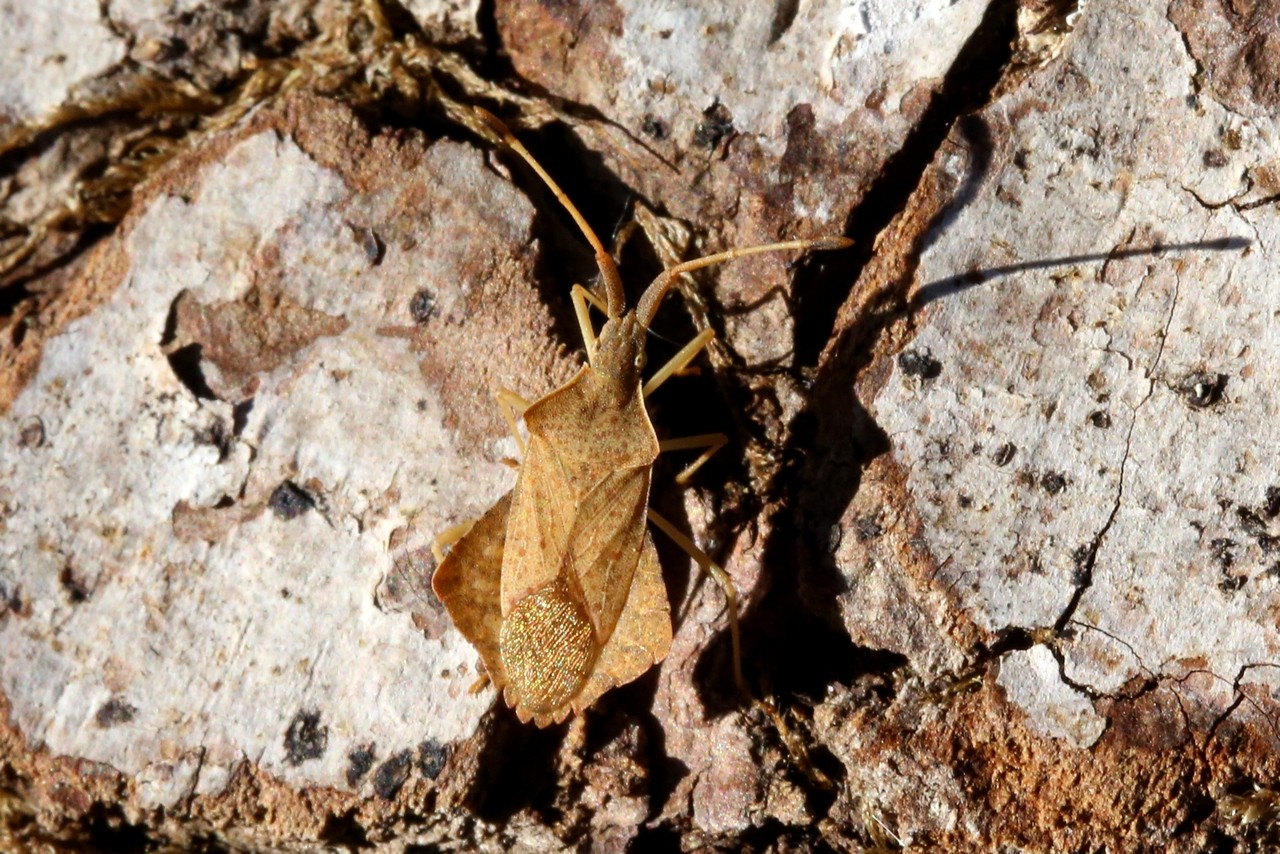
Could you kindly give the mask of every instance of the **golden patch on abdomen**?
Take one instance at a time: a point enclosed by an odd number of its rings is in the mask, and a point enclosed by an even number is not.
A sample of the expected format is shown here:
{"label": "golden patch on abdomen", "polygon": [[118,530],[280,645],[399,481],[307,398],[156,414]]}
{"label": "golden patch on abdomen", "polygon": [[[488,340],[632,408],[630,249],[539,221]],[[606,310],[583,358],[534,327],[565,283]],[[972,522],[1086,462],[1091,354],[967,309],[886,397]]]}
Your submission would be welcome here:
{"label": "golden patch on abdomen", "polygon": [[502,623],[499,644],[505,670],[523,705],[535,712],[551,711],[563,706],[574,698],[591,672],[599,651],[592,626],[584,608],[571,594],[566,583],[560,579],[521,599]]}

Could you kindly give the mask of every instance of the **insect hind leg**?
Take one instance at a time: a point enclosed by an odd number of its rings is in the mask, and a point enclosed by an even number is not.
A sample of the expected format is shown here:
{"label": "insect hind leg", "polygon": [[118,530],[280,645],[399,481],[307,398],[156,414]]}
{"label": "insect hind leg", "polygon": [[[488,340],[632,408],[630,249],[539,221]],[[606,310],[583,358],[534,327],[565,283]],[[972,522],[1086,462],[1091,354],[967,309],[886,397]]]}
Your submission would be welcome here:
{"label": "insect hind leg", "polygon": [[475,523],[475,519],[453,525],[437,534],[431,545],[431,551],[436,560],[438,565],[443,562],[445,555],[445,549],[450,548],[465,536],[471,529]]}
{"label": "insect hind leg", "polygon": [[723,433],[716,432],[673,439],[661,440],[659,444],[660,452],[664,452],[704,448],[703,453],[681,471],[675,478],[677,484],[684,486],[696,471],[702,467],[716,453],[728,443],[728,437]]}
{"label": "insect hind leg", "polygon": [[732,647],[733,675],[736,686],[743,696],[754,701],[754,695],[748,687],[742,671],[740,633],[738,621],[737,592],[732,580],[722,567],[717,564],[685,534],[672,523],[650,507],[647,513],[650,522],[690,555],[693,560],[721,587],[726,597]]}

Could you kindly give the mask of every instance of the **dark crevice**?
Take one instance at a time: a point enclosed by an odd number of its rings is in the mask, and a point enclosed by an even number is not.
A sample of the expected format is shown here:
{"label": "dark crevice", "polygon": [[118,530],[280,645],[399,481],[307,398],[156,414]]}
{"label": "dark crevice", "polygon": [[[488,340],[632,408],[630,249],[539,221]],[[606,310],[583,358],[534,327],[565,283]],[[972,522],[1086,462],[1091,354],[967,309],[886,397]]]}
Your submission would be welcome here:
{"label": "dark crevice", "polygon": [[[19,266],[10,280],[0,285],[0,318],[6,318],[13,315],[18,305],[36,295],[29,287],[32,282],[42,281],[73,264],[113,230],[112,225],[90,224],[83,227],[70,243],[47,260],[39,262],[36,266],[27,267]],[[49,236],[46,241],[56,240],[57,236]],[[14,341],[15,347],[22,342]]]}
{"label": "dark crevice", "polygon": [[556,768],[556,757],[567,730],[564,723],[544,729],[520,723],[513,712],[498,701],[491,713],[491,727],[475,765],[476,771],[466,804],[481,820],[503,824],[521,810],[533,811],[546,825],[554,825],[558,817],[554,804],[560,781]]}
{"label": "dark crevice", "polygon": [[477,72],[487,80],[518,80],[518,75],[507,53],[503,48],[502,41],[498,26],[495,0],[480,0],[476,12],[476,24],[480,37],[480,49],[472,59],[473,65]]}
{"label": "dark crevice", "polygon": [[782,38],[791,27],[798,13],[800,4],[799,0],[775,0],[774,14],[771,23],[768,44],[772,45]]}
{"label": "dark crevice", "polygon": [[1116,519],[1122,501],[1124,486],[1124,470],[1129,452],[1129,442],[1132,436],[1133,424],[1131,424],[1129,434],[1126,440],[1125,454],[1118,480],[1117,493],[1108,517],[1089,543],[1078,556],[1072,596],[1054,624],[1055,631],[1062,632],[1073,617],[1084,594],[1092,585],[1094,568],[1102,542]]}
{"label": "dark crevice", "polygon": [[[815,255],[801,264],[793,282],[796,360],[800,366],[814,366],[823,352],[829,353],[810,386],[805,407],[793,421],[770,497],[777,502],[762,562],[763,574],[758,589],[766,592],[743,617],[744,656],[752,679],[779,698],[804,697],[820,701],[833,684],[869,694],[868,702],[889,703],[897,690],[897,679],[910,668],[908,659],[897,652],[860,647],[849,637],[837,600],[857,578],[836,564],[830,538],[859,487],[863,466],[889,449],[889,439],[854,394],[854,379],[869,362],[872,343],[893,320],[909,309],[904,298],[913,273],[907,272],[882,304],[873,306],[832,342],[838,310],[871,260],[876,237],[908,206],[909,200],[959,120],[984,106],[1008,65],[1016,32],[1016,1],[992,2],[901,149],[889,159],[847,221],[844,233],[857,242],[853,250]],[[985,171],[985,125],[974,117],[960,129],[972,143],[970,180],[918,235],[908,257],[917,258],[933,228],[970,197]]]}
{"label": "dark crevice", "polygon": [[194,343],[172,351],[166,356],[175,376],[198,400],[216,400],[217,396],[208,384],[201,367],[202,357],[202,344]]}
{"label": "dark crevice", "polygon": [[[968,178],[945,213],[954,216],[959,204],[970,198],[980,184],[990,156],[989,134],[980,118],[969,115],[986,104],[1009,63],[1017,33],[1015,0],[992,0],[981,21],[960,51],[920,118],[897,152],[887,161],[845,223],[844,234],[856,241],[853,248],[833,256],[824,275],[796,283],[795,341],[797,362],[812,367],[830,338],[838,311],[874,254],[876,238],[904,209],[958,121],[964,137],[970,142],[972,162]],[[931,240],[932,225],[921,236],[922,241]]]}

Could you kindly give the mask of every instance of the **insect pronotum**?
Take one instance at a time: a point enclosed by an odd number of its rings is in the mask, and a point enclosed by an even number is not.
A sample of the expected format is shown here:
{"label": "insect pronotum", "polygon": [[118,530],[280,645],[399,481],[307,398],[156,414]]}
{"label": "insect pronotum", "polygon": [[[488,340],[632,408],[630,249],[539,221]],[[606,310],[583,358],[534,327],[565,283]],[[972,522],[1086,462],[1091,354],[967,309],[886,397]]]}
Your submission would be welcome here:
{"label": "insect pronotum", "polygon": [[[652,466],[660,451],[704,449],[676,479],[682,484],[728,440],[722,433],[659,441],[645,409],[645,398],[692,361],[713,337],[710,329],[700,333],[646,381],[642,380],[645,335],[665,295],[681,274],[750,254],[792,249],[839,249],[851,244],[845,237],[799,240],[730,250],[668,267],[648,286],[633,309],[628,309],[616,263],[564,192],[501,122],[477,107],[477,115],[540,176],[575,221],[594,250],[604,290],[604,300],[577,284],[570,291],[587,352],[587,362],[569,382],[533,403],[504,388],[496,396],[523,458],[514,488],[478,520],[446,530],[436,540],[437,567],[432,587],[463,635],[477,648],[490,679],[521,720],[544,726],[588,707],[605,691],[639,677],[668,654],[672,635],[668,600],[648,522],[669,536],[724,588],[727,597],[737,685],[743,689],[734,587],[725,572],[687,536],[648,506]],[[593,304],[608,318],[597,336],[588,315]],[[522,416],[529,436],[526,444],[517,427]]]}

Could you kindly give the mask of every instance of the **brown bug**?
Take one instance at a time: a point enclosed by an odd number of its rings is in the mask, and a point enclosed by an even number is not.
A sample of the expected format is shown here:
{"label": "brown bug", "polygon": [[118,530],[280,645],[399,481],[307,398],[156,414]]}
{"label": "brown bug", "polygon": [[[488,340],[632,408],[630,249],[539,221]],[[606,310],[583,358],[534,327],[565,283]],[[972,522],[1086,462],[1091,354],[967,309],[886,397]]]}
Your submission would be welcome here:
{"label": "brown bug", "polygon": [[[851,244],[844,238],[793,241],[731,250],[678,264],[663,271],[648,287],[633,310],[627,310],[620,276],[612,257],[562,190],[501,122],[479,108],[477,115],[538,174],[573,218],[595,252],[605,292],[604,300],[577,284],[571,292],[589,361],[569,382],[532,404],[505,388],[497,395],[523,457],[515,487],[476,522],[450,529],[437,537],[433,588],[461,632],[475,646],[492,681],[522,721],[544,726],[590,706],[604,691],[637,678],[667,655],[672,637],[668,598],[646,518],[683,548],[726,590],[737,683],[743,690],[734,589],[726,573],[686,536],[648,506],[652,466],[660,451],[705,449],[676,479],[683,483],[728,440],[722,433],[658,441],[643,399],[690,362],[714,335],[704,330],[646,381],[642,381],[644,337],[666,293],[683,273],[750,254],[789,249],[837,249]],[[591,327],[589,304],[608,316],[598,336]],[[517,428],[522,415],[529,435],[527,447]]]}

